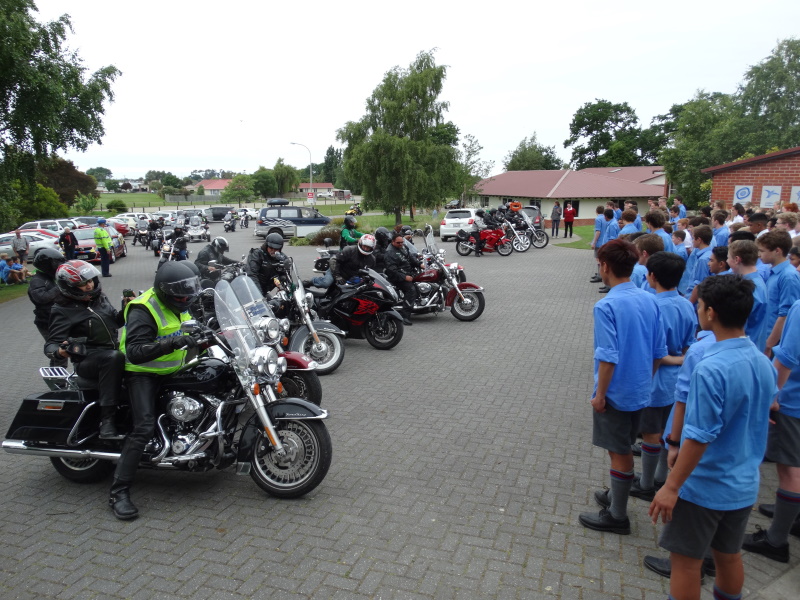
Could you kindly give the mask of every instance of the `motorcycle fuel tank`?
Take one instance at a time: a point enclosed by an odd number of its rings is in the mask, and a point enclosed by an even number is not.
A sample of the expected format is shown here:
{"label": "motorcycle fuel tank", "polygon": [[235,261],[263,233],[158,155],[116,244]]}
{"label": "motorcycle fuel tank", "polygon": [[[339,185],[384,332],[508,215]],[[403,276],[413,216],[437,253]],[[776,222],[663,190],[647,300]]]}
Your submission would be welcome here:
{"label": "motorcycle fuel tank", "polygon": [[205,358],[169,376],[169,380],[164,384],[163,388],[174,390],[199,390],[210,394],[223,392],[231,388],[230,377],[232,373],[229,366],[221,360],[214,358]]}

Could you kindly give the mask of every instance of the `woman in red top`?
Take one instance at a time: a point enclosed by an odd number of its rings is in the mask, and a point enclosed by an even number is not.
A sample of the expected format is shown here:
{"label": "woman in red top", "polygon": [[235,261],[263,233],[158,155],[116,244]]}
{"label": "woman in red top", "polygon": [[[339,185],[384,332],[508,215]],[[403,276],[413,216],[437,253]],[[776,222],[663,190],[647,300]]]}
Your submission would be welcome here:
{"label": "woman in red top", "polygon": [[569,232],[569,236],[571,239],[573,232],[573,224],[576,214],[576,210],[572,207],[571,202],[566,202],[565,207],[563,212],[564,222],[564,237],[567,238],[567,231]]}

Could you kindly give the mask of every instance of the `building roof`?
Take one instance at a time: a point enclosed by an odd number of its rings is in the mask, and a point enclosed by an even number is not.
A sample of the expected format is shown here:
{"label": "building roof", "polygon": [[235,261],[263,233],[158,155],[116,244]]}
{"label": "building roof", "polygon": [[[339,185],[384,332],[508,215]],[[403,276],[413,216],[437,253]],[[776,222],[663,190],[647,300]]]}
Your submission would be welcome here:
{"label": "building roof", "polygon": [[[627,173],[625,178],[615,177],[613,173],[601,174],[588,169],[578,171],[566,170],[511,171],[479,181],[475,187],[480,190],[480,195],[562,199],[573,198],[647,198],[660,196],[662,191],[660,186],[641,183],[631,180],[632,174]],[[653,176],[641,171],[638,176],[647,179]]]}
{"label": "building roof", "polygon": [[721,165],[711,167],[701,170],[701,172],[711,174],[721,171],[740,168],[746,166],[779,158],[783,158],[798,154],[800,154],[800,146],[792,148],[778,151],[750,158],[744,159]]}
{"label": "building roof", "polygon": [[639,183],[643,183],[664,174],[664,167],[653,165],[651,166],[610,167],[593,167],[581,169],[580,173],[589,173],[613,177]]}
{"label": "building roof", "polygon": [[[314,182],[313,185],[314,188],[328,189],[332,189],[334,188],[333,184],[329,183],[322,183]],[[299,184],[298,188],[308,188],[310,183],[305,182]]]}
{"label": "building roof", "polygon": [[233,179],[203,179],[195,185],[198,187],[202,185],[205,190],[224,190]]}

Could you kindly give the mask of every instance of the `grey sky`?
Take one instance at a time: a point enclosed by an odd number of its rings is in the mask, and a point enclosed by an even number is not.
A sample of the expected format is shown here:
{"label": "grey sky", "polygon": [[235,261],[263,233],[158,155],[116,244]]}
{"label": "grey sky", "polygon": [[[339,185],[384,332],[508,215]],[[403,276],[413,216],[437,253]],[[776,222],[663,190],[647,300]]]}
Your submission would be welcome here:
{"label": "grey sky", "polygon": [[562,147],[573,114],[583,103],[599,98],[630,103],[643,123],[692,97],[697,90],[733,92],[747,68],[765,58],[780,39],[799,35],[800,4],[797,0],[632,2],[567,1],[562,3],[445,1],[368,2],[357,0],[291,2],[180,0],[141,0],[132,2],[37,0],[40,22],[70,13],[75,31],[69,41],[91,71],[111,63],[124,72],[114,86],[116,101],[106,109],[104,144],[91,146],[87,152],[66,154],[81,170],[101,166],[111,169],[115,178],[139,177],[152,168],[184,176],[194,169],[210,168],[252,172],[260,165],[271,167],[279,156],[298,168],[308,164],[308,152],[291,141],[308,145],[314,162],[321,162],[339,127],[364,115],[364,102],[392,66],[406,67],[420,51],[437,48],[436,61],[449,67],[442,99],[451,102],[448,116],[464,134],[474,134],[484,147],[483,160],[495,160],[495,173],[502,171],[502,157],[535,130],[541,144],[552,145],[566,161],[570,152]]}

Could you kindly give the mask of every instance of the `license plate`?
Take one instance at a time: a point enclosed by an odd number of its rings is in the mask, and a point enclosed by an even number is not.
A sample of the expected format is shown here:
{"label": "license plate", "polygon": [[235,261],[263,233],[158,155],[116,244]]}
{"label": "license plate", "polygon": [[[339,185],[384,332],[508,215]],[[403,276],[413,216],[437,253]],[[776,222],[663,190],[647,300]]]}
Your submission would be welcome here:
{"label": "license plate", "polygon": [[84,259],[88,258],[88,255],[86,254],[79,254],[78,256],[77,254],[77,259]]}

